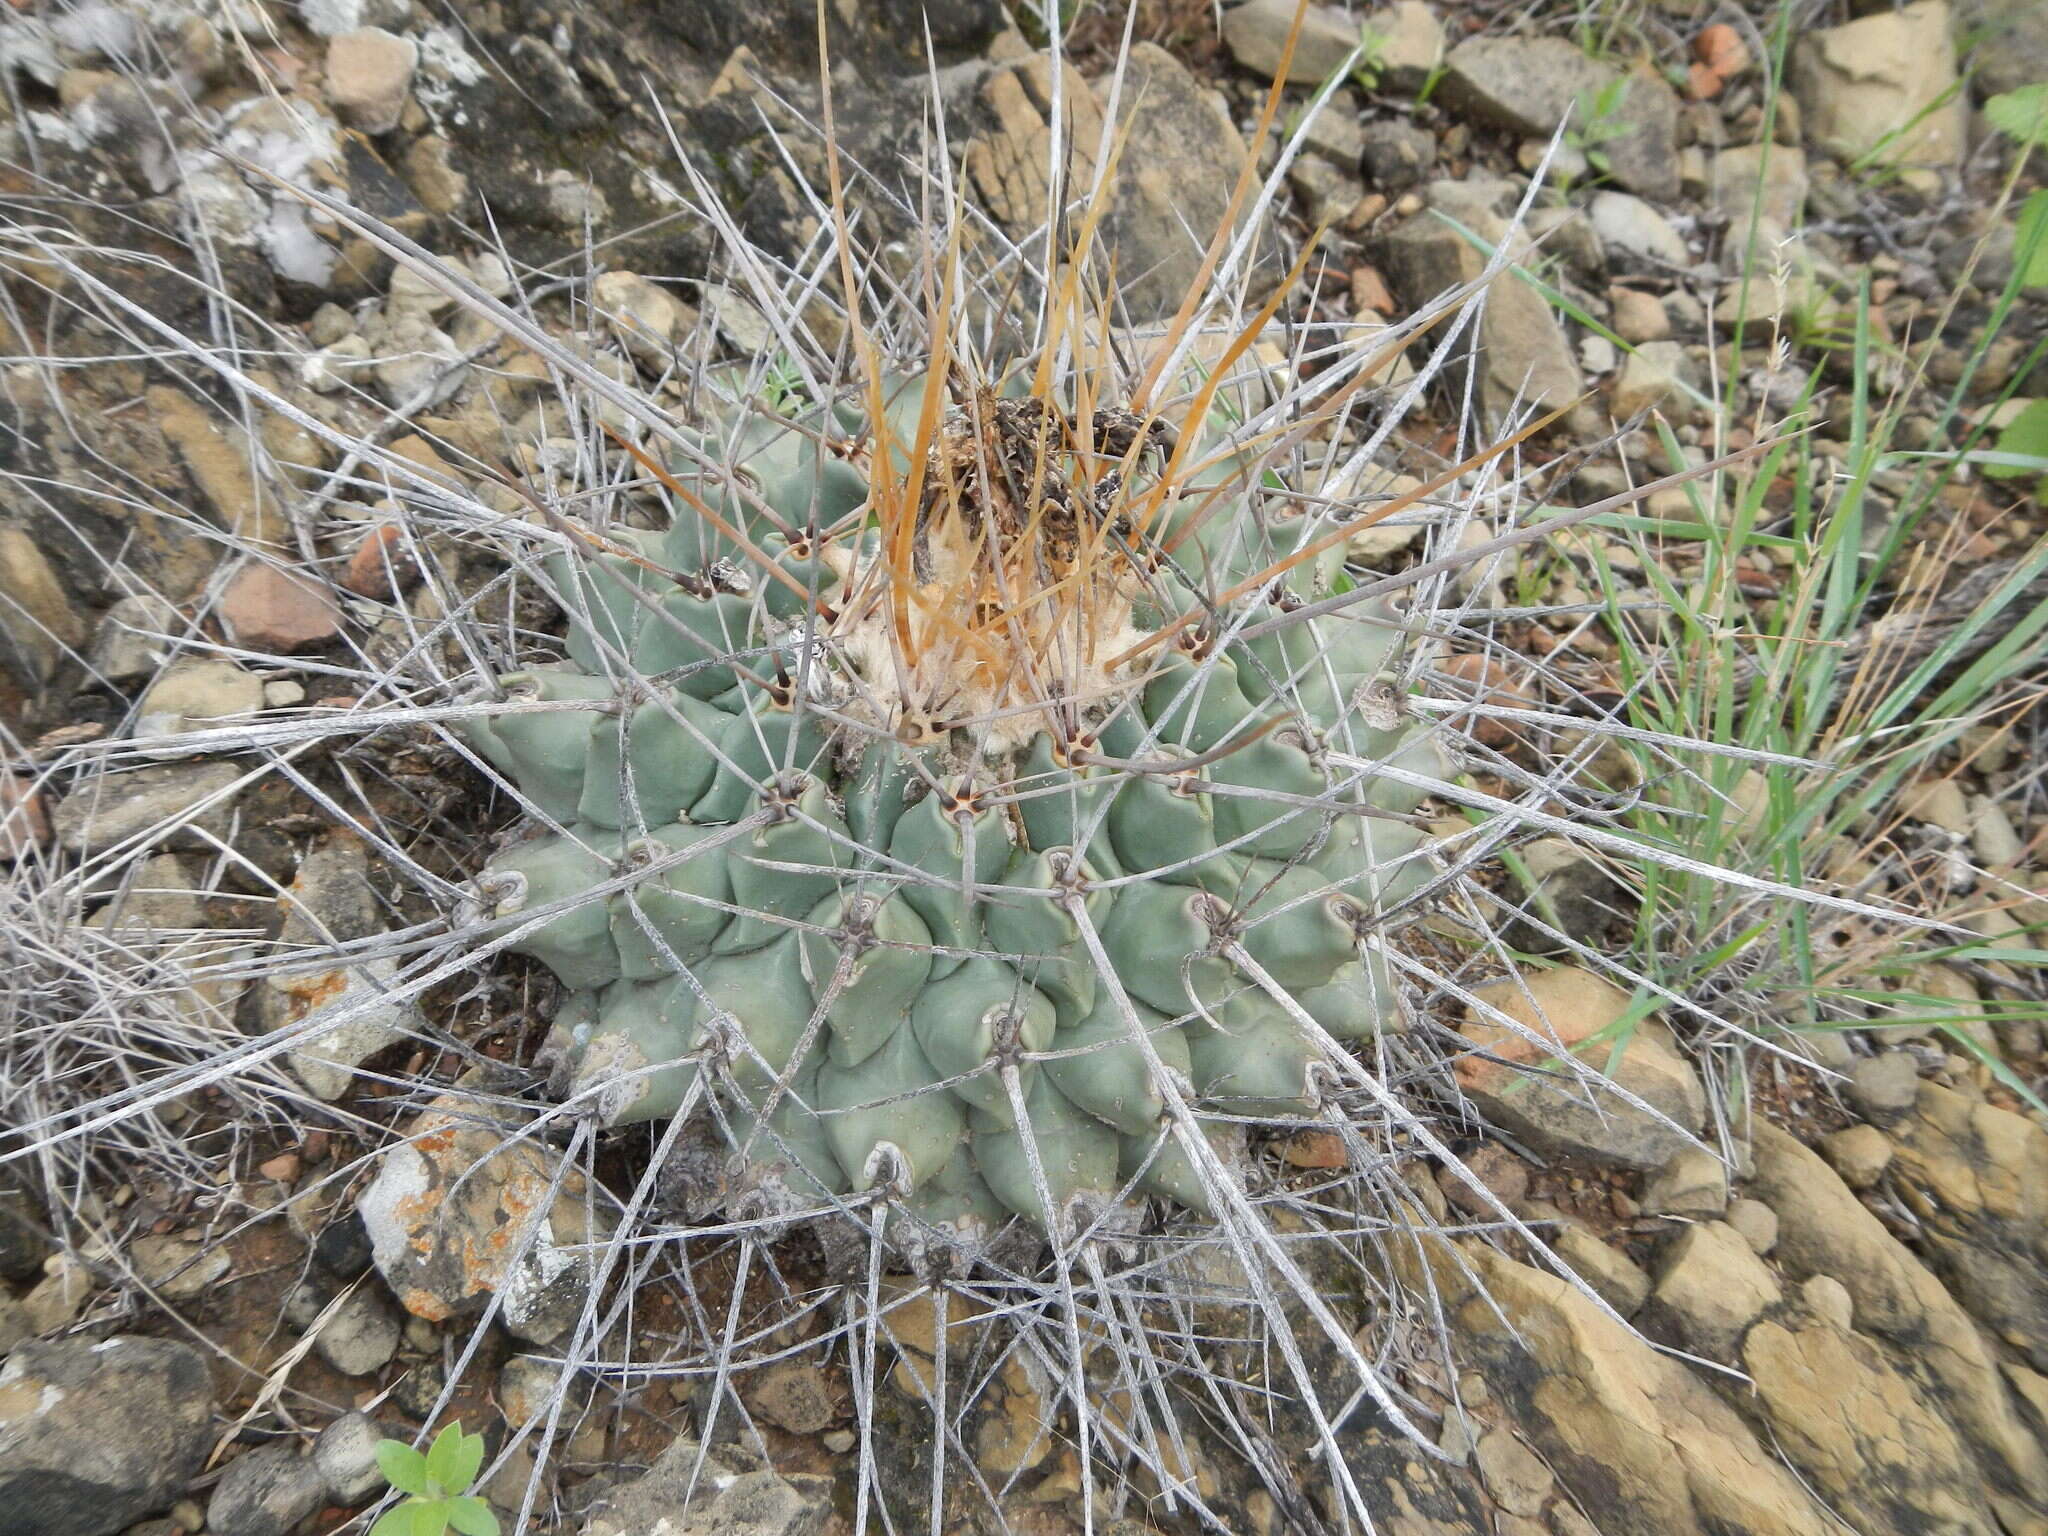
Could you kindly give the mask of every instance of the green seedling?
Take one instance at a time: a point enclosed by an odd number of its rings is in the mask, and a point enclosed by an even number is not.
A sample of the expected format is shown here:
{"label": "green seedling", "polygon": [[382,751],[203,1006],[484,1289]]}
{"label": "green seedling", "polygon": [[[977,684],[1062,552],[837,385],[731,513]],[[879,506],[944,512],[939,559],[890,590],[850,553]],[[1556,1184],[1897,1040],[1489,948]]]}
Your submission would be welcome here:
{"label": "green seedling", "polygon": [[443,1536],[452,1529],[460,1536],[500,1536],[497,1518],[483,1499],[467,1492],[481,1468],[485,1444],[482,1435],[467,1435],[457,1422],[441,1430],[425,1453],[399,1440],[383,1439],[376,1449],[377,1464],[393,1490],[407,1497],[379,1518],[369,1536]]}

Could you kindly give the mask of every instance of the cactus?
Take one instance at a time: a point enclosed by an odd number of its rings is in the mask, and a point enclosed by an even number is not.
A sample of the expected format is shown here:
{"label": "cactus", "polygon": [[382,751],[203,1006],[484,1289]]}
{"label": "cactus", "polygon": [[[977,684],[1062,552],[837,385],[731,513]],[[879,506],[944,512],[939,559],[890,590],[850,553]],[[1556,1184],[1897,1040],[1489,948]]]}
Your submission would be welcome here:
{"label": "cactus", "polygon": [[[1433,740],[1403,714],[1392,670],[1404,627],[1383,602],[1300,622],[1273,622],[1332,589],[1343,555],[1247,500],[1242,464],[1204,439],[1112,413],[1094,421],[986,390],[950,401],[928,376],[878,387],[864,411],[815,409],[793,421],[741,400],[699,440],[739,468],[720,477],[709,451],[649,465],[671,502],[668,528],[574,537],[545,563],[568,620],[564,661],[500,678],[504,706],[469,721],[471,742],[538,810],[541,830],[492,859],[477,884],[483,907],[568,989],[547,1046],[559,1087],[613,1125],[671,1116],[712,1096],[749,1187],[807,1205],[888,1185],[929,1239],[972,1252],[1013,1218],[1060,1235],[1126,1220],[1141,1193],[1201,1206],[1207,1198],[1165,1125],[1170,1094],[1201,1107],[1226,1145],[1234,1124],[1315,1112],[1331,1047],[1397,1025],[1399,1003],[1376,938],[1384,917],[1429,880],[1415,781],[1444,771]],[[1359,769],[1359,759],[1403,765],[1401,778]]]}

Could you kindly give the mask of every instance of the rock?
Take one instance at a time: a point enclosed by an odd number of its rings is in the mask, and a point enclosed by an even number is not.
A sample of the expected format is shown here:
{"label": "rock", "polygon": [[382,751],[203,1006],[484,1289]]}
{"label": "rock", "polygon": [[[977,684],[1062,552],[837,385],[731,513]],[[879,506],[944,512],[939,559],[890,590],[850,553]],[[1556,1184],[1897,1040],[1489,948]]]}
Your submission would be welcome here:
{"label": "rock", "polygon": [[1799,1471],[1853,1529],[1869,1531],[1968,1531],[1990,1536],[2001,1528],[1985,1499],[1985,1485],[1969,1451],[1950,1423],[1887,1358],[1881,1346],[1831,1323],[1799,1328],[1769,1320],[1754,1327],[1745,1341],[1742,1360],[1773,1431],[1773,1439]]}
{"label": "rock", "polygon": [[326,56],[326,86],[328,99],[345,122],[371,135],[386,133],[398,126],[419,60],[419,44],[378,27],[367,27],[330,38]]}
{"label": "rock", "polygon": [[386,1485],[376,1459],[376,1447],[385,1434],[381,1427],[365,1413],[353,1411],[336,1418],[317,1436],[312,1449],[312,1460],[332,1501],[347,1506],[363,1503]]}
{"label": "rock", "polygon": [[379,389],[388,404],[403,410],[444,403],[462,387],[468,370],[463,350],[427,317],[414,313],[388,314],[380,311],[360,337],[346,340],[327,350],[337,354],[352,341],[360,341],[367,355],[374,359],[372,370]]}
{"label": "rock", "polygon": [[1802,228],[1810,183],[1804,151],[1773,144],[1759,144],[1721,150],[1712,160],[1709,203],[1730,222],[1723,244],[1724,259],[1731,265],[1740,264],[1751,245],[1753,231],[1758,245],[1767,245]]}
{"label": "rock", "polygon": [[[1490,422],[1500,425],[1519,404],[1539,409],[1564,405],[1578,397],[1581,383],[1577,365],[1559,322],[1539,293],[1508,271],[1491,283],[1476,343],[1480,399]],[[1382,238],[1378,263],[1401,299],[1412,311],[1452,288],[1477,278],[1487,265],[1484,255],[1440,214],[1448,215],[1481,239],[1496,245],[1511,238],[1506,221],[1493,211],[1488,188],[1469,183],[1435,182],[1424,193],[1428,208],[1399,222]],[[1527,242],[1515,239],[1519,251]]]}
{"label": "rock", "polygon": [[1492,1197],[1486,1199],[1467,1179],[1447,1165],[1437,1171],[1437,1182],[1448,1200],[1459,1209],[1483,1221],[1498,1221],[1498,1205],[1514,1210],[1526,1196],[1530,1173],[1528,1164],[1500,1144],[1488,1141],[1460,1159],[1465,1174],[1471,1175]]}
{"label": "rock", "polygon": [[1481,1435],[1474,1446],[1473,1461],[1489,1493],[1510,1514],[1533,1519],[1539,1516],[1556,1482],[1547,1467],[1512,1431],[1498,1427]]}
{"label": "rock", "polygon": [[1728,1169],[1718,1156],[1698,1148],[1684,1148],[1644,1184],[1640,1202],[1644,1214],[1705,1218],[1720,1217],[1728,1207]]}
{"label": "rock", "polygon": [[135,1239],[130,1246],[130,1256],[137,1272],[158,1297],[172,1300],[187,1299],[202,1293],[229,1274],[233,1261],[226,1248],[176,1234],[154,1235],[146,1234]]}
{"label": "rock", "polygon": [[497,1381],[497,1402],[506,1424],[514,1429],[543,1422],[563,1387],[567,1371],[561,1362],[537,1355],[521,1354],[510,1357],[499,1370]]}
{"label": "rock", "polygon": [[1777,1214],[1763,1202],[1748,1198],[1740,1198],[1729,1202],[1725,1217],[1727,1222],[1759,1256],[1767,1255],[1777,1242],[1779,1227]]}
{"label": "rock", "polygon": [[1821,1143],[1822,1153],[1851,1189],[1866,1189],[1874,1186],[1883,1175],[1893,1156],[1893,1146],[1883,1133],[1872,1126],[1858,1125],[1827,1135]]}
{"label": "rock", "polygon": [[1897,1241],[1819,1156],[1763,1119],[1753,1125],[1756,1190],[1782,1218],[1775,1258],[1791,1279],[1826,1273],[1838,1279],[1852,1295],[1857,1328],[1889,1345],[1893,1357],[1967,1437],[1994,1482],[2038,1503],[2048,1501],[2048,1454],[2023,1424],[1990,1349],[1975,1324],[1937,1278]]}
{"label": "rock", "polygon": [[[1556,37],[1479,37],[1452,48],[1435,98],[1459,116],[1527,136],[1547,139],[1569,118],[1580,132],[1589,128],[1598,98],[1624,76],[1611,66],[1593,59],[1572,42]],[[1622,189],[1659,200],[1674,200],[1680,191],[1677,143],[1678,99],[1666,84],[1646,73],[1628,74],[1610,122],[1628,130],[1597,145],[1608,161],[1608,173]]]}
{"label": "rock", "polygon": [[[1675,341],[1645,342],[1627,355],[1618,374],[1609,385],[1609,410],[1617,421],[1630,421],[1643,412],[1658,410],[1675,401],[1682,405],[1681,380],[1686,359],[1683,346]],[[1681,418],[1691,412],[1673,410]]]}
{"label": "rock", "polygon": [[1361,160],[1369,185],[1392,198],[1421,183],[1434,165],[1438,147],[1434,134],[1404,119],[1396,118],[1369,122],[1362,129]]}
{"label": "rock", "polygon": [[[1036,55],[988,75],[978,92],[982,106],[994,123],[994,129],[969,144],[965,167],[989,210],[1012,234],[1025,234],[1046,218],[1049,194],[1048,167],[1051,148],[1051,62]],[[1063,135],[1076,164],[1069,177],[1076,183],[1093,174],[1101,149],[1102,108],[1078,70],[1064,65],[1061,86],[1066,118]]]}
{"label": "rock", "polygon": [[1380,90],[1412,96],[1422,91],[1442,63],[1446,45],[1445,30],[1432,9],[1420,0],[1400,0],[1394,5],[1373,12],[1365,22],[1368,69]]}
{"label": "rock", "polygon": [[266,1444],[244,1452],[228,1464],[207,1505],[207,1536],[286,1536],[325,1503],[325,1483],[312,1458],[301,1454],[296,1445],[287,1442]]}
{"label": "rock", "polygon": [[[1277,71],[1295,20],[1296,0],[1250,0],[1222,12],[1222,40],[1237,63],[1269,81]],[[1319,85],[1342,68],[1361,42],[1361,23],[1333,6],[1311,4],[1307,7],[1285,78],[1292,84]]]}
{"label": "rock", "polygon": [[2048,1371],[2048,1132],[2026,1117],[1969,1098],[1932,1082],[1920,1084],[1914,1112],[1891,1127],[1894,1183],[1918,1217],[1930,1262],[1962,1307],[2039,1370]]}
{"label": "rock", "polygon": [[597,1508],[587,1516],[580,1536],[818,1536],[831,1509],[831,1479],[807,1475],[781,1476],[752,1453],[736,1445],[723,1445],[704,1453],[696,1443],[678,1437],[640,1477],[602,1497]]}
{"label": "rock", "polygon": [[1464,1357],[1470,1357],[1558,1479],[1603,1531],[1709,1536],[1738,1530],[1748,1536],[1822,1536],[1838,1527],[1708,1383],[1607,1317],[1563,1280],[1512,1261],[1494,1250],[1476,1247],[1462,1255],[1474,1273],[1465,1281],[1448,1259],[1435,1267]]}
{"label": "rock", "polygon": [[[1628,1009],[1629,996],[1595,975],[1573,967],[1562,967],[1476,988],[1475,995],[1547,1043],[1542,1046],[1501,1024],[1473,1018],[1463,1029],[1475,1046],[1500,1058],[1497,1062],[1468,1056],[1455,1067],[1459,1083],[1488,1119],[1541,1150],[1652,1171],[1667,1164],[1705,1121],[1705,1097],[1701,1084],[1654,1013],[1638,1021],[1610,1066],[1618,1042],[1603,1035]],[[1588,1071],[1579,1076],[1555,1064],[1555,1050],[1586,1049]],[[1612,1083],[1649,1106],[1651,1113],[1637,1108],[1604,1087],[1600,1069],[1610,1072]],[[1556,1076],[1528,1076],[1514,1069],[1516,1063],[1547,1065]]]}
{"label": "rock", "polygon": [[743,1391],[749,1409],[772,1424],[793,1434],[808,1435],[825,1430],[838,1416],[832,1402],[824,1372],[813,1362],[793,1360],[775,1364],[753,1375]]}
{"label": "rock", "polygon": [[98,775],[68,794],[55,806],[50,819],[59,845],[71,853],[99,852],[132,839],[146,839],[170,847],[218,848],[212,838],[225,838],[232,809],[230,791],[243,776],[238,768],[228,763],[190,762],[145,767],[127,772]]}
{"label": "rock", "polygon": [[36,1331],[22,1303],[4,1291],[0,1291],[0,1361],[19,1344],[36,1336]]}
{"label": "rock", "polygon": [[1311,226],[1319,227],[1337,223],[1365,195],[1362,184],[1319,157],[1303,155],[1288,167],[1288,181],[1300,199],[1304,217]]}
{"label": "rock", "polygon": [[1980,864],[1988,869],[2013,869],[2026,859],[2026,842],[2020,835],[2005,807],[1989,796],[1972,796],[1969,823],[1972,850]]}
{"label": "rock", "polygon": [[1667,1248],[1649,1301],[1658,1314],[1671,1320],[1688,1348],[1717,1359],[1732,1358],[1746,1328],[1783,1297],[1773,1276],[1744,1239],[1724,1222],[1710,1221],[1685,1228]]}
{"label": "rock", "polygon": [[772,351],[777,344],[775,333],[768,319],[751,299],[730,284],[706,284],[702,290],[703,309],[721,340],[743,357],[754,357]]}
{"label": "rock", "polygon": [[153,593],[122,598],[112,605],[97,626],[88,659],[91,669],[104,681],[119,687],[156,674],[170,652],[171,638],[183,633],[185,628],[174,605]]}
{"label": "rock", "polygon": [[1859,1059],[1850,1071],[1848,1094],[1851,1101],[1870,1122],[1880,1127],[1889,1127],[1911,1112],[1918,1098],[1920,1085],[1918,1061],[1908,1051],[1887,1051],[1875,1056]]}
{"label": "rock", "polygon": [[28,780],[0,771],[0,860],[18,860],[47,844],[52,834],[43,793]]}
{"label": "rock", "polygon": [[304,575],[258,562],[247,563],[231,580],[222,595],[218,613],[231,640],[242,648],[262,652],[290,653],[325,644],[339,635],[340,609],[328,588]]}
{"label": "rock", "polygon": [[314,1345],[326,1363],[345,1376],[368,1377],[380,1371],[397,1353],[402,1325],[393,1307],[380,1291],[368,1286],[351,1291],[320,1327]]}
{"label": "rock", "polygon": [[1639,1311],[1649,1296],[1652,1281],[1646,1272],[1618,1248],[1599,1239],[1582,1226],[1572,1225],[1563,1230],[1550,1242],[1554,1252],[1622,1318],[1631,1318]]}
{"label": "rock", "polygon": [[1969,59],[1973,72],[1973,92],[1986,96],[2010,92],[2048,78],[2048,16],[2034,0],[1958,0],[1958,35],[1977,40]]}
{"label": "rock", "polygon": [[51,1256],[44,1264],[44,1275],[21,1300],[22,1314],[34,1334],[41,1335],[53,1333],[75,1321],[97,1284],[90,1269],[69,1254],[61,1253]]}
{"label": "rock", "polygon": [[592,302],[596,310],[607,319],[622,345],[645,369],[658,374],[673,364],[673,342],[684,327],[686,308],[666,290],[636,272],[609,272],[600,275],[592,284]]}
{"label": "rock", "polygon": [[1853,1326],[1853,1300],[1846,1287],[1832,1276],[1814,1275],[1801,1282],[1798,1293],[1801,1302],[1817,1318],[1846,1332]]}
{"label": "rock", "polygon": [[366,534],[352,555],[340,584],[350,593],[376,601],[389,602],[418,581],[420,573],[417,563],[408,551],[401,529],[396,524],[384,523]]}
{"label": "rock", "polygon": [[295,1027],[304,1033],[287,1057],[296,1073],[316,1095],[331,1102],[350,1092],[355,1068],[375,1053],[421,1028],[417,1005],[385,995],[397,972],[395,959],[379,956],[347,964],[314,964],[329,947],[365,939],[384,931],[383,913],[371,887],[367,848],[354,834],[338,832],[305,856],[280,906],[281,920],[276,942],[280,965],[257,982],[258,1021],[267,1032]]}
{"label": "rock", "polygon": [[73,604],[60,578],[34,539],[22,527],[0,523],[0,627],[0,660],[32,687],[49,679],[68,655],[84,644],[89,632],[85,620]]}
{"label": "rock", "polygon": [[[207,408],[176,388],[159,385],[145,390],[144,403],[220,525],[233,534],[240,545],[281,548],[285,531],[277,503],[266,485],[260,468],[267,456],[238,424],[222,425]],[[288,128],[301,127],[294,119]]]}
{"label": "rock", "polygon": [[1896,166],[1954,166],[1965,149],[1966,100],[1958,88],[1950,9],[1945,0],[1916,0],[1905,6],[1804,35],[1793,53],[1792,82],[1809,139],[1846,161],[1872,155],[1878,163]]}
{"label": "rock", "polygon": [[170,735],[243,720],[263,709],[262,680],[230,660],[190,657],[174,662],[144,694],[138,707],[137,737]]}
{"label": "rock", "polygon": [[1690,267],[1693,259],[1682,237],[1660,213],[1643,200],[1626,193],[1603,191],[1594,194],[1587,215],[1615,271],[1661,274]]}
{"label": "rock", "polygon": [[200,1468],[210,1442],[214,1397],[206,1360],[195,1348],[176,1342],[119,1336],[101,1341],[79,1338],[18,1344],[0,1370],[0,1508],[6,1508],[8,1529],[19,1536],[105,1536],[170,1505]]}
{"label": "rock", "polygon": [[1617,287],[1610,290],[1611,328],[1626,342],[1635,345],[1668,339],[1672,330],[1670,318],[1662,302],[1656,296],[1637,289]]}
{"label": "rock", "polygon": [[385,1151],[375,1179],[358,1203],[378,1268],[406,1310],[435,1323],[479,1312],[493,1293],[501,1295],[500,1322],[515,1336],[535,1344],[550,1344],[572,1325],[586,1300],[596,1258],[585,1245],[601,1241],[609,1227],[586,1209],[594,1197],[581,1171],[560,1171],[560,1155],[547,1146],[513,1136],[526,1117],[459,1092],[438,1097],[413,1121],[406,1140]]}
{"label": "rock", "polygon": [[[1105,254],[1113,254],[1130,322],[1139,324],[1173,312],[1199,269],[1207,243],[1222,220],[1247,151],[1227,113],[1170,54],[1152,43],[1138,43],[1131,48],[1120,100],[1121,120],[1104,131],[1126,135],[1115,178],[1113,199],[1098,236]],[[1251,282],[1277,280],[1284,270],[1269,216],[1262,216],[1249,244]],[[1244,235],[1250,215],[1241,212],[1234,235]]]}

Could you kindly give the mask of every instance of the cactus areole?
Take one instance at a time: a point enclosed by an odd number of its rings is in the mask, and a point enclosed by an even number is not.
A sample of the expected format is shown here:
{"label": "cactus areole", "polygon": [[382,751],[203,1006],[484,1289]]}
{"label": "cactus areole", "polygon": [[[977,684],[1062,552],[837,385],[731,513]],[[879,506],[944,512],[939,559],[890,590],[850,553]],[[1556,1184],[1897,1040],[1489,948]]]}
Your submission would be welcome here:
{"label": "cactus areole", "polygon": [[1395,1024],[1398,1006],[1379,945],[1384,916],[1428,881],[1417,782],[1444,771],[1433,739],[1405,714],[1389,668],[1404,631],[1385,604],[1289,618],[1338,583],[1344,549],[1232,451],[1196,429],[907,378],[859,403],[788,416],[741,402],[666,466],[637,451],[671,504],[665,531],[563,532],[542,567],[568,617],[565,659],[499,679],[500,707],[467,720],[468,738],[532,808],[532,834],[493,857],[477,884],[480,912],[567,989],[547,1046],[558,1088],[611,1125],[692,1114],[717,1126],[739,1187],[792,1213],[872,1192],[893,1201],[922,1241],[966,1253],[1017,1224],[1061,1238],[1128,1223],[1147,1195],[1205,1210],[1212,1195],[1189,1126],[1227,1150],[1248,1123],[1316,1114],[1335,1050]]}

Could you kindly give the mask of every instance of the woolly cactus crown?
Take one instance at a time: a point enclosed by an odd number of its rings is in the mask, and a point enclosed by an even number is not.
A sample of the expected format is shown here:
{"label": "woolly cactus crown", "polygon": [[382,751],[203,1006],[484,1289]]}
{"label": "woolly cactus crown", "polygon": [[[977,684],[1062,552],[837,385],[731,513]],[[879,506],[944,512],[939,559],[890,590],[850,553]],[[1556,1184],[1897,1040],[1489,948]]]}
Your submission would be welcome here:
{"label": "woolly cactus crown", "polygon": [[1403,716],[1391,666],[1403,628],[1384,603],[1297,616],[1339,582],[1344,547],[1256,488],[1253,456],[1218,442],[1215,384],[1196,384],[1180,425],[1039,391],[948,388],[933,374],[881,382],[865,402],[782,416],[757,399],[733,401],[707,425],[700,454],[649,467],[672,506],[667,529],[578,536],[546,565],[567,614],[566,660],[501,679],[507,706],[473,721],[473,742],[530,799],[543,828],[492,860],[479,885],[486,905],[568,989],[550,1040],[559,1085],[612,1125],[699,1110],[720,1124],[744,1187],[793,1208],[882,1186],[905,1199],[921,1244],[970,1253],[1015,1217],[1042,1231],[1121,1221],[1144,1192],[1203,1209],[1211,1198],[1169,1104],[1200,1105],[1214,1154],[1227,1157],[1245,1121],[1312,1113],[1333,1051],[1396,1022],[1397,1004],[1375,936],[1384,915],[1428,880],[1422,834],[1407,817],[1442,766],[1434,743]]}

